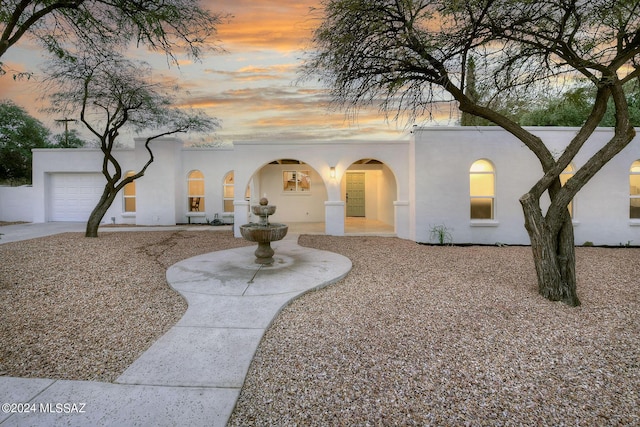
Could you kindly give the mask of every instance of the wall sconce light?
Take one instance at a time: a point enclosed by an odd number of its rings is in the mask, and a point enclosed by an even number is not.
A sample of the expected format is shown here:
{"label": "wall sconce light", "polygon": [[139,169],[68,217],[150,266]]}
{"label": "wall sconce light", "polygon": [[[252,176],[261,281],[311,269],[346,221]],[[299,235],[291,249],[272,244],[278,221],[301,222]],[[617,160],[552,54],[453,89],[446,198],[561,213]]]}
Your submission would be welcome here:
{"label": "wall sconce light", "polygon": [[336,174],[335,167],[331,166],[333,167],[330,167],[330,178],[334,179],[336,178]]}

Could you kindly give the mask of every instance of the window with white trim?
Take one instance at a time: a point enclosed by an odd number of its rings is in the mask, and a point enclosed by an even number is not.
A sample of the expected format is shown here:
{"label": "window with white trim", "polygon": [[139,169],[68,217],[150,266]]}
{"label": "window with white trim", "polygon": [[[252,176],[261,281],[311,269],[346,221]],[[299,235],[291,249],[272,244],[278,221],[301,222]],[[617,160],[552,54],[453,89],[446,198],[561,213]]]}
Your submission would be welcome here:
{"label": "window with white trim", "polygon": [[469,171],[470,181],[470,219],[475,220],[490,220],[494,219],[495,194],[495,169],[490,161],[482,159],[473,163]]}
{"label": "window with white trim", "polygon": [[[565,169],[560,175],[561,186],[562,185],[564,186],[569,179],[574,175],[575,171],[573,165],[569,164]],[[571,218],[574,218],[574,202],[573,200],[568,204],[568,208]]]}
{"label": "window with white trim", "polygon": [[308,170],[299,170],[293,171],[283,171],[283,191],[288,192],[306,192],[310,191],[310,175]]}
{"label": "window with white trim", "polygon": [[[132,213],[136,212],[136,192],[135,181],[132,181],[124,186],[123,191],[123,212],[128,213]],[[128,171],[124,177],[129,177],[135,175],[135,171]]]}
{"label": "window with white trim", "polygon": [[194,170],[189,173],[188,178],[188,212],[205,212],[204,194],[205,190],[204,176],[202,172],[198,170]]}
{"label": "window with white trim", "polygon": [[630,189],[629,193],[630,200],[629,204],[630,208],[629,215],[630,219],[640,219],[640,160],[637,160],[632,163],[630,170],[629,180],[630,182]]}
{"label": "window with white trim", "polygon": [[227,174],[224,178],[223,185],[223,212],[227,213],[234,212],[234,172],[232,171]]}

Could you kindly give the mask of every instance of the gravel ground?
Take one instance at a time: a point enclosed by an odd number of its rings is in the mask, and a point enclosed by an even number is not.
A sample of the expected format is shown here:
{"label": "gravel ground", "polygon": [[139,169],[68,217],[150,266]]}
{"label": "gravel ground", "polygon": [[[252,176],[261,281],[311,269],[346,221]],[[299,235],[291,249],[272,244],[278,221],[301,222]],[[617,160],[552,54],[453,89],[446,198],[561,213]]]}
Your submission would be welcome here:
{"label": "gravel ground", "polygon": [[[640,249],[577,248],[578,290],[583,305],[576,309],[538,297],[529,247],[433,247],[393,238],[301,236],[300,244],[341,253],[352,259],[354,268],[345,279],[320,291],[307,293],[282,311],[262,340],[229,424],[254,425],[640,425]],[[186,308],[184,301],[165,284],[165,268],[180,260],[198,254],[247,244],[226,232],[145,232],[103,233],[99,239],[86,239],[74,233],[0,246],[0,343],[0,369],[3,375],[111,381],[181,317]]]}
{"label": "gravel ground", "polygon": [[529,247],[443,247],[423,246],[397,239],[303,236],[299,243],[344,254],[353,260],[353,270],[343,281],[319,291],[306,294],[283,311],[266,334],[255,357],[230,425],[439,425],[565,425],[598,426],[640,425],[640,249],[577,248],[579,291],[583,306],[576,309],[538,297],[532,258]]}
{"label": "gravel ground", "polygon": [[234,239],[230,231],[103,232],[98,239],[86,239],[82,233],[68,233],[55,236],[0,245],[0,375],[62,379],[90,380],[111,382],[183,316],[187,306],[183,298],[169,287],[165,277],[166,269],[176,262],[199,254],[249,244],[241,239]]}

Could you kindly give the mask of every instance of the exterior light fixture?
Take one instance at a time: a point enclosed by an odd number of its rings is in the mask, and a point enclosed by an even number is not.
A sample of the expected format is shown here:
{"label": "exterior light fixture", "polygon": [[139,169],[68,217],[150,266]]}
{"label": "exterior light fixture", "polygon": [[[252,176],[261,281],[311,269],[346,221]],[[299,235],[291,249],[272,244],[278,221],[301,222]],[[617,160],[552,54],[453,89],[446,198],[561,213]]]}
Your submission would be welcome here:
{"label": "exterior light fixture", "polygon": [[333,167],[330,167],[330,176],[333,180],[334,179],[336,178],[336,174],[335,167],[331,166]]}

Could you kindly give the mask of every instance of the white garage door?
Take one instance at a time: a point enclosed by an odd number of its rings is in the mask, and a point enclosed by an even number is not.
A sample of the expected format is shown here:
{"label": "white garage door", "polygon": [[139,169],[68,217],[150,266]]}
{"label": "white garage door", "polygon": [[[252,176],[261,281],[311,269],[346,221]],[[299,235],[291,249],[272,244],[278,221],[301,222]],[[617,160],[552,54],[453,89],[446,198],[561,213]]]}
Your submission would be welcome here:
{"label": "white garage door", "polygon": [[50,177],[50,210],[49,221],[87,221],[91,212],[95,207],[103,191],[106,180],[102,174],[96,173],[53,173]]}

